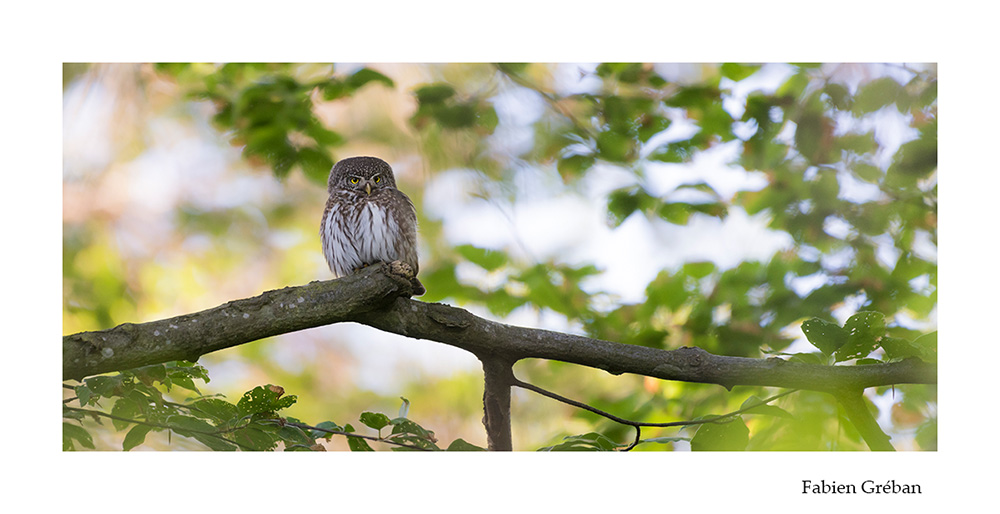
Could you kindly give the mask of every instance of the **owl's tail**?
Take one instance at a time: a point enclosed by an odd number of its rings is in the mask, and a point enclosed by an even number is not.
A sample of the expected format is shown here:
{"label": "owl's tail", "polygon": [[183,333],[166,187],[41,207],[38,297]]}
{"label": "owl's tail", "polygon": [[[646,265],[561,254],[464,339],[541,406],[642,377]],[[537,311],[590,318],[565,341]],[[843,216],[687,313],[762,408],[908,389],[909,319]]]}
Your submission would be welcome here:
{"label": "owl's tail", "polygon": [[411,279],[411,284],[413,288],[413,296],[420,296],[426,293],[426,290],[424,286],[420,281],[420,280],[415,277]]}

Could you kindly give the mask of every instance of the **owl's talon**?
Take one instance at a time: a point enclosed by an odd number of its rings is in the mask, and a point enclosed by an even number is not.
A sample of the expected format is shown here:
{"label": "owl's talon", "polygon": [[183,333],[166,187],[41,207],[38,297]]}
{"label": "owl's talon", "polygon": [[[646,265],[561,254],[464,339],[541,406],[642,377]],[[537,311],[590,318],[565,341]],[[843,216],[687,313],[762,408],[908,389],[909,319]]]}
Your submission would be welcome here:
{"label": "owl's talon", "polygon": [[397,260],[389,263],[389,267],[390,271],[394,274],[403,276],[409,279],[415,277],[411,266],[404,262]]}
{"label": "owl's talon", "polygon": [[426,293],[426,290],[422,283],[416,278],[412,267],[407,263],[400,261],[394,261],[388,264],[388,268],[390,273],[401,276],[408,279],[413,289],[413,295],[420,296]]}

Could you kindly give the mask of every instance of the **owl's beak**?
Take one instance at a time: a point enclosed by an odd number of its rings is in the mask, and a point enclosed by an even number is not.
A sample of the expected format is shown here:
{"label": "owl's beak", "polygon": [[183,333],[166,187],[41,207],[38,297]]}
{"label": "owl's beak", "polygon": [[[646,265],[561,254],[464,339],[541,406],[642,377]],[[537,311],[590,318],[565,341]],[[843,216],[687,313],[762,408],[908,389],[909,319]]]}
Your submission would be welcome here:
{"label": "owl's beak", "polygon": [[370,196],[371,192],[371,183],[370,181],[366,181],[365,186],[366,193]]}

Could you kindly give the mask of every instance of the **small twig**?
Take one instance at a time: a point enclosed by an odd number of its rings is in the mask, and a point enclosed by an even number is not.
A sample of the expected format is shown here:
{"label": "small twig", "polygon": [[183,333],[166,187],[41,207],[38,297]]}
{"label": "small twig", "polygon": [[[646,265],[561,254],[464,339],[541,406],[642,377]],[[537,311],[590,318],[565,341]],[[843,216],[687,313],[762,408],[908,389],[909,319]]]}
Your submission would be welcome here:
{"label": "small twig", "polygon": [[635,426],[636,432],[636,436],[634,441],[628,446],[621,450],[626,452],[631,450],[641,442],[641,426]]}
{"label": "small twig", "polygon": [[512,384],[524,388],[553,399],[594,413],[618,423],[634,427],[637,431],[636,440],[621,451],[628,451],[635,447],[640,441],[641,427],[655,427],[660,428],[697,425],[708,423],[718,423],[755,408],[769,403],[782,397],[798,391],[798,389],[793,389],[780,393],[754,404],[726,414],[714,416],[699,420],[680,421],[659,423],[634,421],[619,417],[581,402],[564,397],[513,377]]}

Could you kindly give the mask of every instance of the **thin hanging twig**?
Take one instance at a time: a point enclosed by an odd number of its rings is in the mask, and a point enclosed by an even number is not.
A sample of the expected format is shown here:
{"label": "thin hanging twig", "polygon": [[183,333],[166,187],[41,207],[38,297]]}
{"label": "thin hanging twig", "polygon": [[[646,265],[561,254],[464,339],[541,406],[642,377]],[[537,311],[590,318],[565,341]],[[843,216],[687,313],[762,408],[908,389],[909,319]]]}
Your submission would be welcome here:
{"label": "thin hanging twig", "polygon": [[512,385],[533,391],[547,397],[572,406],[586,410],[621,424],[636,428],[636,440],[621,451],[628,451],[635,447],[641,440],[641,427],[655,427],[659,428],[698,425],[708,423],[719,423],[755,408],[769,403],[780,398],[798,391],[798,389],[792,389],[775,395],[751,405],[726,414],[708,417],[704,419],[668,422],[644,422],[625,419],[581,402],[567,398],[516,378],[512,376]]}

